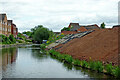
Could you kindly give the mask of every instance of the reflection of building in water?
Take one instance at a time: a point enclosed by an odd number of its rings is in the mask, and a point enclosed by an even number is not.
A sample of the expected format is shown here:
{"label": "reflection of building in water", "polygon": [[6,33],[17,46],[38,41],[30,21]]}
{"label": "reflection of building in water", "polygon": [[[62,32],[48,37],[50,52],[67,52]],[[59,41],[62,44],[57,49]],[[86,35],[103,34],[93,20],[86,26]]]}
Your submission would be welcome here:
{"label": "reflection of building in water", "polygon": [[5,70],[6,70],[6,68],[7,64],[11,64],[16,61],[17,53],[18,49],[17,51],[17,48],[5,48],[7,49],[2,49],[2,69]]}

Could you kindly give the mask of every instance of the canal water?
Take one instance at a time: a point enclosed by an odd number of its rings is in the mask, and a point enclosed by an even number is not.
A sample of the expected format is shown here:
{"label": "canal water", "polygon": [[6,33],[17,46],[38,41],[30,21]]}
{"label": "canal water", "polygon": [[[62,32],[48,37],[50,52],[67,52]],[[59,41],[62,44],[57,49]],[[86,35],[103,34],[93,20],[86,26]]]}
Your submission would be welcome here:
{"label": "canal water", "polygon": [[2,77],[5,78],[108,78],[109,76],[99,73],[93,72],[95,71],[91,71],[84,69],[83,69],[79,67],[73,66],[66,63],[61,62],[58,60],[52,57],[48,54],[44,53],[42,53],[39,47],[39,44],[38,46],[34,45],[26,45],[26,46],[14,48],[6,48],[2,49]]}

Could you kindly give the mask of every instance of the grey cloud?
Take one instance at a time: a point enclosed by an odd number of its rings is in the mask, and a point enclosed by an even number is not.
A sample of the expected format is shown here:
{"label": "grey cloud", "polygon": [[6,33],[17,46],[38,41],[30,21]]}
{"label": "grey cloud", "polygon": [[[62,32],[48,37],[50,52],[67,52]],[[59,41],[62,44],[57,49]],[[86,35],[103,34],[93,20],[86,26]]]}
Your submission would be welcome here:
{"label": "grey cloud", "polygon": [[97,23],[99,26],[101,22],[105,22],[108,26],[112,26],[117,23],[118,16],[117,15],[118,10],[117,8],[118,0],[108,0],[110,1],[102,0],[65,0],[9,0],[1,0],[0,3],[0,8],[2,8],[2,12],[8,13],[7,14],[9,19],[13,19],[15,24],[18,26],[20,32],[22,32],[24,30],[29,30],[33,27],[40,24],[44,25],[44,26],[49,28],[53,30],[54,31],[60,31],[61,28],[68,26],[70,22],[77,22],[81,24],[93,24]]}

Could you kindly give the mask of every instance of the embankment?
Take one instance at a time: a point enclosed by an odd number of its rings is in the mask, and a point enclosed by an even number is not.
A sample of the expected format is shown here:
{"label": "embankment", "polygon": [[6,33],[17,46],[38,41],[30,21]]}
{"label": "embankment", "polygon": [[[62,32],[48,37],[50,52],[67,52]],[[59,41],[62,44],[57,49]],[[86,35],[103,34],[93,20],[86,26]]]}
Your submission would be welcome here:
{"label": "embankment", "polygon": [[[58,52],[68,54],[72,56],[72,57],[76,59],[89,61],[90,57],[93,60],[98,60],[103,62],[104,63],[108,63],[112,62],[113,64],[118,65],[118,34],[119,32],[120,34],[120,30],[118,33],[118,29],[119,28],[115,28],[111,29],[103,29],[97,30],[81,38],[76,38],[72,40],[65,44],[60,44],[53,49],[57,49]],[[60,47],[59,49],[57,48]]]}

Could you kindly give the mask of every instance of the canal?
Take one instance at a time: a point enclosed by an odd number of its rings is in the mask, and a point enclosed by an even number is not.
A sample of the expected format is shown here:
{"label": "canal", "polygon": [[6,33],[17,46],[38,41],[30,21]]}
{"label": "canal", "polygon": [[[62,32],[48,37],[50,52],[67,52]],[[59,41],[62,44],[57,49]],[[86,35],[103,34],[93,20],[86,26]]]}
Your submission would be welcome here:
{"label": "canal", "polygon": [[44,53],[42,53],[39,47],[39,45],[27,45],[25,46],[20,47],[6,48],[2,49],[2,77],[5,78],[107,78],[109,77],[110,79],[110,76],[100,73],[95,73],[97,72],[87,70],[82,68],[70,65],[66,63],[61,62],[58,60],[52,57],[48,54]]}

